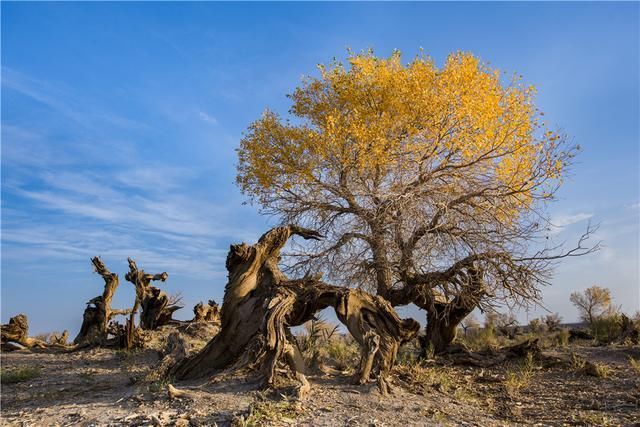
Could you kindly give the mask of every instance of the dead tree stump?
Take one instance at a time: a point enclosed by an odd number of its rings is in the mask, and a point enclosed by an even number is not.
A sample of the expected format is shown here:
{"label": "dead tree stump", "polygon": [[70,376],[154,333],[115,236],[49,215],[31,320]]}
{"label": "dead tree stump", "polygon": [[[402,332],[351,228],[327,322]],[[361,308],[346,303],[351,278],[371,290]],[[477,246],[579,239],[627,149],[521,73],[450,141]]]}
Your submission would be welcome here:
{"label": "dead tree stump", "polygon": [[127,327],[133,332],[134,326],[134,320],[137,309],[141,307],[140,326],[143,329],[152,330],[171,322],[173,312],[183,307],[169,304],[169,296],[163,291],[158,288],[150,285],[151,281],[166,281],[169,275],[165,272],[158,274],[148,274],[143,270],[139,270],[134,260],[128,258],[129,267],[130,271],[124,276],[126,280],[135,285],[136,297]]}
{"label": "dead tree stump", "polygon": [[106,344],[108,340],[109,330],[108,326],[113,317],[120,314],[125,315],[129,313],[129,310],[115,310],[111,308],[111,303],[115,292],[119,284],[119,280],[118,275],[109,271],[100,258],[96,256],[91,261],[95,272],[101,275],[105,282],[103,294],[96,297],[87,302],[87,306],[83,315],[83,322],[80,331],[74,340],[74,344],[81,345],[102,345]]}
{"label": "dead tree stump", "polygon": [[220,324],[220,309],[217,303],[213,300],[209,300],[206,306],[203,302],[199,302],[193,309],[194,313],[194,317],[192,322],[212,322],[216,324]]}
{"label": "dead tree stump", "polygon": [[24,314],[18,314],[10,319],[8,324],[1,325],[0,329],[1,341],[3,349],[11,350],[9,343],[17,343],[28,348],[36,347],[41,348],[46,348],[47,346],[45,342],[32,338],[28,336],[29,329],[27,316]]}

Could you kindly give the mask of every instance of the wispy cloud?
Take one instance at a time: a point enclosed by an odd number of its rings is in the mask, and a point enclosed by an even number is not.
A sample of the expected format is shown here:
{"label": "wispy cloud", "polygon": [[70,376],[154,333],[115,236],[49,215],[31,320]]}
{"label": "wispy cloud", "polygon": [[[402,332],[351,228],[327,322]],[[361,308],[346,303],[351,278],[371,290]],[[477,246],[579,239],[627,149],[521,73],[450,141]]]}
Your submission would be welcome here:
{"label": "wispy cloud", "polygon": [[99,108],[96,103],[79,97],[63,85],[39,80],[11,68],[2,66],[2,89],[19,93],[57,112],[70,119],[80,126],[87,128],[100,124],[104,124],[129,129],[149,129],[147,125],[138,121],[113,112]]}
{"label": "wispy cloud", "polygon": [[214,117],[207,113],[203,111],[198,111],[198,117],[203,121],[207,123],[212,125],[216,125],[218,124],[218,120]]}
{"label": "wispy cloud", "polygon": [[[208,171],[193,165],[180,166],[173,157],[151,156],[145,144],[131,141],[138,133],[125,140],[114,136],[114,130],[143,130],[143,141],[150,139],[145,127],[123,116],[102,110],[89,100],[60,85],[35,79],[5,66],[2,70],[2,87],[47,108],[47,120],[24,120],[8,124],[3,116],[2,130],[3,202],[3,264],[10,261],[14,267],[28,263],[35,258],[48,262],[58,260],[62,269],[97,254],[120,261],[130,255],[139,258],[142,265],[187,277],[205,279],[225,275],[224,263],[229,241],[253,240],[262,232],[243,225],[237,209],[249,211],[227,197],[218,202],[200,186],[208,181]],[[217,124],[216,118],[196,109],[200,119],[210,124]]]}
{"label": "wispy cloud", "polygon": [[552,215],[549,226],[549,233],[553,235],[560,233],[563,229],[569,226],[589,219],[593,217],[593,213],[578,213],[574,214],[562,214]]}

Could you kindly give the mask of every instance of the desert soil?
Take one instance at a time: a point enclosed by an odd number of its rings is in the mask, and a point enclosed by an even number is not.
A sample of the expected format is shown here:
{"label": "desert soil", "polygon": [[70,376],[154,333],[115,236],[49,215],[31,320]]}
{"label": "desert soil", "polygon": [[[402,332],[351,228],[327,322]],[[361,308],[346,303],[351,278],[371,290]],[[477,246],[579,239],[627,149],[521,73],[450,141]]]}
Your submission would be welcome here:
{"label": "desert soil", "polygon": [[175,383],[179,389],[192,391],[194,398],[170,399],[166,391],[167,383],[140,381],[159,361],[159,354],[151,349],[133,353],[103,349],[92,349],[63,354],[28,352],[4,352],[1,357],[3,371],[33,365],[41,369],[39,376],[23,382],[1,385],[2,424],[12,426],[80,425],[85,426],[174,425],[182,426],[217,425],[398,426],[437,425],[633,425],[640,422],[640,375],[632,369],[627,357],[640,358],[640,347],[575,347],[544,353],[569,360],[571,351],[590,360],[604,363],[611,368],[607,378],[598,378],[579,373],[568,363],[538,363],[530,380],[517,392],[508,392],[505,384],[509,372],[516,372],[518,365],[514,363],[488,369],[434,365],[426,368],[430,378],[422,384],[411,367],[399,366],[394,371],[395,393],[382,398],[374,385],[353,386],[347,374],[309,376],[313,391],[306,401],[297,403],[287,396],[292,390],[285,385],[277,390],[259,391],[253,382],[239,379]]}

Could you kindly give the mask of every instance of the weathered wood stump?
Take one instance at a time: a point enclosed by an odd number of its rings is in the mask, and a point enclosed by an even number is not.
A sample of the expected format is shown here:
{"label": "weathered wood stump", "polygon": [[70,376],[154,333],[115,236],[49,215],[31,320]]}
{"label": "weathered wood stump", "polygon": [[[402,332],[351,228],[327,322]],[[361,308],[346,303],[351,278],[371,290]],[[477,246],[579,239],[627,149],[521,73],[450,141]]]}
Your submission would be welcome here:
{"label": "weathered wood stump", "polygon": [[317,239],[321,237],[317,232],[294,226],[274,228],[263,235],[255,245],[240,244],[231,246],[226,262],[229,278],[225,291],[221,315],[221,331],[200,352],[185,359],[172,369],[172,374],[178,379],[190,379],[208,376],[227,368],[240,369],[249,367],[261,371],[265,386],[273,384],[277,362],[284,358],[300,383],[298,394],[302,398],[310,388],[303,374],[304,368],[301,356],[293,342],[289,327],[300,325],[309,320],[319,311],[330,306],[335,308],[339,318],[363,347],[362,361],[359,372],[359,378],[363,382],[368,380],[373,364],[380,363],[379,383],[381,392],[389,391],[385,377],[394,362],[399,344],[418,335],[419,325],[413,319],[401,320],[392,308],[380,298],[364,293],[326,284],[315,278],[288,280],[278,267],[279,252],[290,237],[295,234],[307,239]]}
{"label": "weathered wood stump", "polygon": [[140,327],[143,329],[153,330],[160,326],[167,324],[173,321],[172,316],[173,312],[183,307],[169,304],[169,297],[165,292],[158,288],[151,285],[151,281],[166,281],[169,275],[165,272],[158,274],[147,274],[144,270],[140,270],[133,259],[128,258],[129,267],[130,271],[125,275],[125,279],[135,285],[136,298],[134,305],[131,311],[130,321],[127,323],[132,323],[138,308],[141,308],[140,321]]}
{"label": "weathered wood stump", "polygon": [[220,322],[220,309],[217,303],[213,300],[209,300],[207,304],[200,302],[193,308],[194,314],[193,322],[211,322],[219,324]]}
{"label": "weathered wood stump", "polygon": [[64,330],[62,334],[59,336],[55,334],[51,336],[50,341],[53,344],[61,345],[62,346],[66,346],[67,344],[68,336],[69,334],[67,330]]}
{"label": "weathered wood stump", "polygon": [[74,340],[74,344],[81,345],[105,345],[108,341],[109,330],[108,326],[113,317],[117,315],[124,315],[129,314],[130,310],[119,310],[111,308],[111,303],[116,290],[119,285],[119,279],[117,273],[111,273],[106,267],[101,259],[96,256],[91,261],[95,272],[102,276],[105,282],[103,294],[96,297],[87,302],[87,306],[83,315],[83,322],[80,331]]}
{"label": "weathered wood stump", "polygon": [[41,348],[45,348],[48,346],[45,342],[32,338],[28,336],[29,329],[27,316],[24,314],[18,314],[10,319],[8,324],[1,325],[0,330],[1,341],[3,350],[10,350],[14,348],[9,343],[16,343],[28,348],[36,347]]}

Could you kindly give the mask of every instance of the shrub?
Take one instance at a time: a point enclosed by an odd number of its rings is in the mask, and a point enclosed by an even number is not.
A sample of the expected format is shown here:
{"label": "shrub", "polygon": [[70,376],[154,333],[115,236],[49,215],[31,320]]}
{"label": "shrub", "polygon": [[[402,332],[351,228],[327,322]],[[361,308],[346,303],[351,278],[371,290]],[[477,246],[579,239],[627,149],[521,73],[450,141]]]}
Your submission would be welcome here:
{"label": "shrub", "polygon": [[500,340],[497,335],[495,329],[491,327],[486,327],[474,331],[464,338],[464,342],[470,349],[475,350],[480,350],[485,349],[491,347],[495,347],[500,344]]}
{"label": "shrub", "polygon": [[555,341],[556,345],[563,347],[567,347],[569,343],[570,333],[569,329],[565,328],[563,328],[559,330],[555,336]]}
{"label": "shrub", "polygon": [[533,333],[536,333],[544,331],[543,330],[542,322],[540,318],[534,318],[536,319],[532,319],[529,323],[529,331]]}
{"label": "shrub", "polygon": [[560,330],[560,326],[562,319],[562,318],[558,313],[554,313],[544,317],[544,321],[546,328],[547,331],[551,332],[555,332]]}
{"label": "shrub", "polygon": [[353,342],[349,342],[343,337],[336,337],[326,343],[324,350],[326,351],[326,356],[332,360],[336,364],[336,368],[343,370],[349,369],[354,366],[358,356],[358,346]]}
{"label": "shrub", "polygon": [[612,313],[595,318],[590,326],[590,328],[596,342],[600,344],[609,344],[619,337],[621,332],[621,315],[616,312],[612,312]]}

